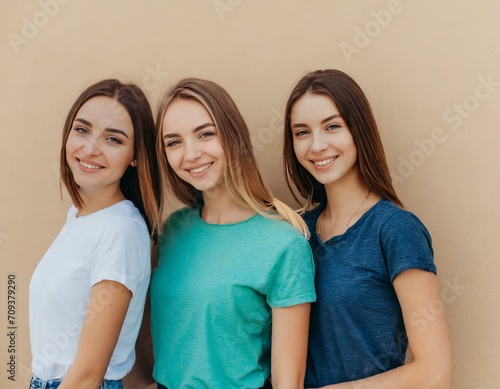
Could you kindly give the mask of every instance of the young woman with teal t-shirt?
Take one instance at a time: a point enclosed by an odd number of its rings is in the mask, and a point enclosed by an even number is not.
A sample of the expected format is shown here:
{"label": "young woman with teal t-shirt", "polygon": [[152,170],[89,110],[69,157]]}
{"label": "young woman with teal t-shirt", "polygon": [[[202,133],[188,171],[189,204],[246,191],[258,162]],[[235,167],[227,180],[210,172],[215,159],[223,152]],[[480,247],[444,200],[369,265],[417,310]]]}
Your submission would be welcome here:
{"label": "young woman with teal t-shirt", "polygon": [[176,198],[188,206],[170,215],[166,223],[158,247],[158,265],[153,274],[151,285],[152,334],[155,363],[153,374],[159,388],[262,388],[269,379],[274,388],[302,388],[304,379],[310,304],[315,300],[313,259],[307,240],[307,227],[299,215],[271,196],[258,171],[247,127],[235,104],[223,88],[210,81],[195,79],[180,80],[166,95],[158,113],[157,124],[160,136],[157,143],[161,169]]}

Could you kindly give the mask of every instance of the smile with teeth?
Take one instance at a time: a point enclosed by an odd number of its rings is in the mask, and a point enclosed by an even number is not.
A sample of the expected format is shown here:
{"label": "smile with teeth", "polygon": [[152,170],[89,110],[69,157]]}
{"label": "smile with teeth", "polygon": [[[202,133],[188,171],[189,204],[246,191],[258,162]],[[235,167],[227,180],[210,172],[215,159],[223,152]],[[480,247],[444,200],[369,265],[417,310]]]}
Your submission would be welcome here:
{"label": "smile with teeth", "polygon": [[79,163],[84,167],[88,169],[99,170],[97,169],[102,169],[102,167],[97,165],[94,165],[89,163],[83,162],[85,161],[78,160]]}
{"label": "smile with teeth", "polygon": [[328,164],[334,161],[337,157],[333,157],[335,158],[330,158],[319,161],[313,161],[313,163],[317,166],[323,166]]}
{"label": "smile with teeth", "polygon": [[213,163],[209,163],[207,164],[202,166],[194,169],[188,169],[190,173],[200,173],[204,171],[209,168],[212,164]]}

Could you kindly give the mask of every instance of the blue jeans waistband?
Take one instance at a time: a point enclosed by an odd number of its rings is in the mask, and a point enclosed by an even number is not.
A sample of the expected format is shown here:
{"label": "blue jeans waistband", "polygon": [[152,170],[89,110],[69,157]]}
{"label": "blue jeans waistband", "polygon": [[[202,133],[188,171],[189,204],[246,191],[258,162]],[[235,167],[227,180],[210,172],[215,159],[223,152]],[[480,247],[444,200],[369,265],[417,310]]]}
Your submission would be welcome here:
{"label": "blue jeans waistband", "polygon": [[[44,381],[36,377],[33,377],[30,383],[29,389],[57,389],[61,383],[61,380],[52,380]],[[100,389],[123,389],[123,385],[122,380],[103,380],[99,388]]]}

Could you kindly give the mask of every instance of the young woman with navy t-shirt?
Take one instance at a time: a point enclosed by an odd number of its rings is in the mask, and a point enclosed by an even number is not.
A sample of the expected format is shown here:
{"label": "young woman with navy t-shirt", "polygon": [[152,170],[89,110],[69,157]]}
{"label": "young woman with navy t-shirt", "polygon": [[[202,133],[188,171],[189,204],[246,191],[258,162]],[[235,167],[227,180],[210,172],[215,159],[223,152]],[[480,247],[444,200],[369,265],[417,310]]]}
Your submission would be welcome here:
{"label": "young woman with navy t-shirt", "polygon": [[[393,187],[376,123],[369,104],[363,92],[352,78],[339,70],[324,70],[306,74],[294,88],[286,106],[284,159],[289,187],[295,186],[306,201],[305,208],[311,209],[304,216],[311,233],[310,243],[315,257],[317,301],[312,305],[306,378],[306,388],[350,388],[449,388],[451,379],[451,357],[447,329],[436,278],[431,238],[426,228],[415,215],[405,210]],[[414,358],[405,364],[408,345]]]}

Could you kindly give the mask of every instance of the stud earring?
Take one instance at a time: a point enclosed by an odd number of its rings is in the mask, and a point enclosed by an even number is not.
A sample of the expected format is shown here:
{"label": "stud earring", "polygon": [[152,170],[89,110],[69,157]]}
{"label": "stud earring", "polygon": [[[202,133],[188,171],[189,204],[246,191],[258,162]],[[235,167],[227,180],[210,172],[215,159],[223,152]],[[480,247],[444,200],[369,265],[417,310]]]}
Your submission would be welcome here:
{"label": "stud earring", "polygon": [[135,160],[131,162],[130,165],[130,166],[135,167],[136,167],[137,163],[137,161]]}

